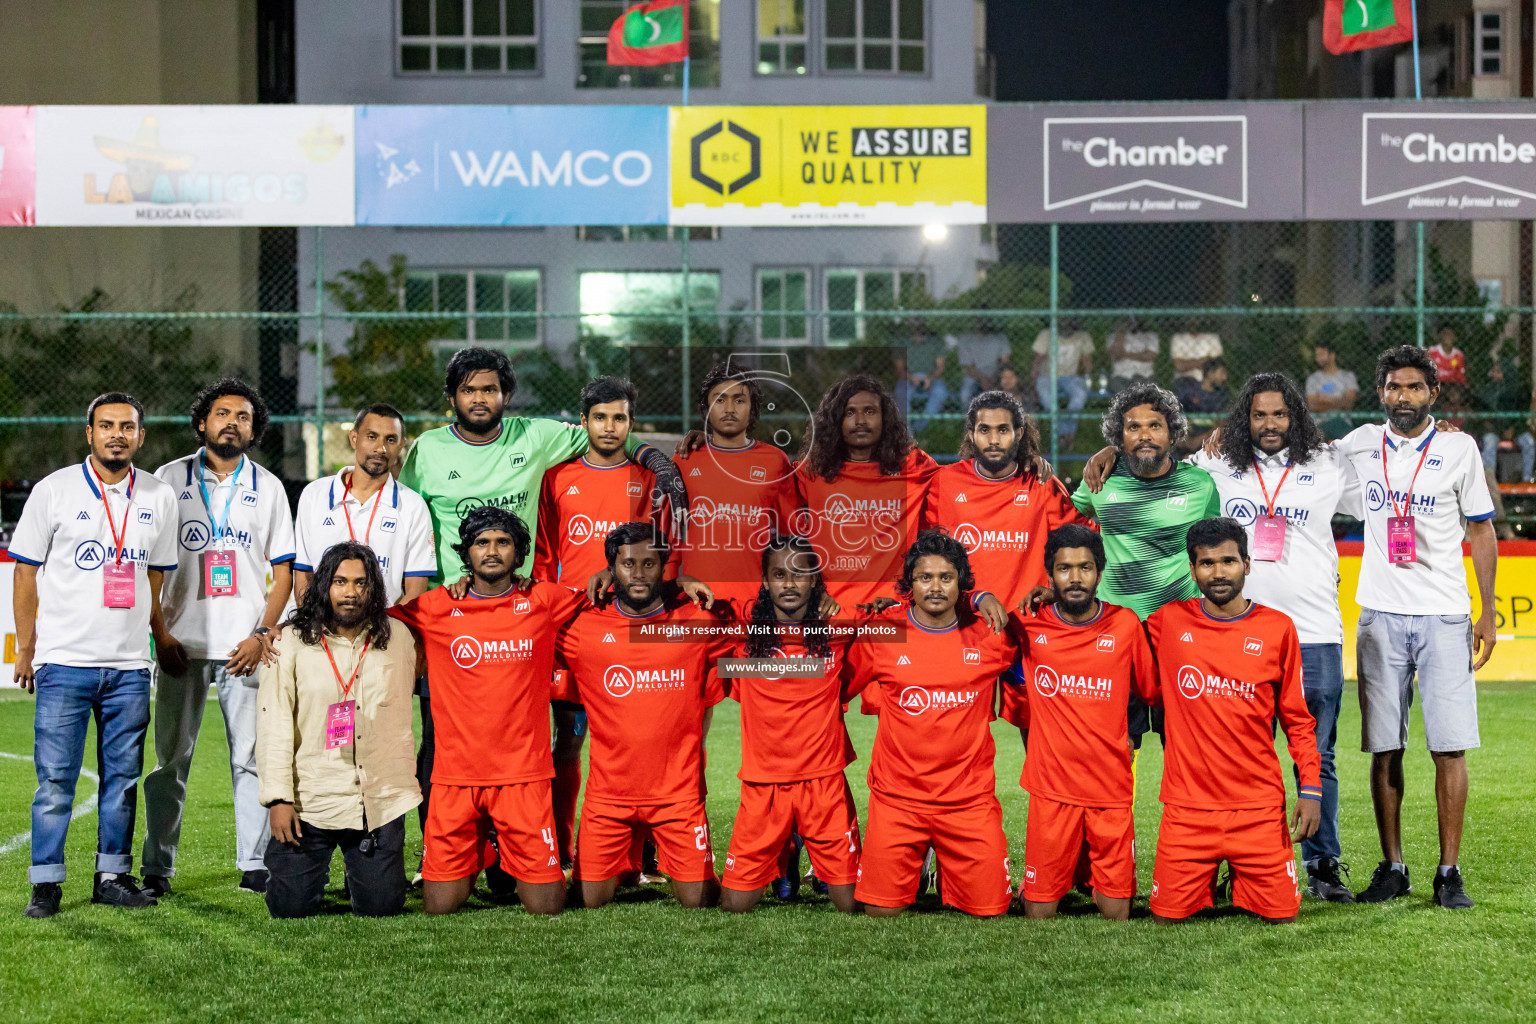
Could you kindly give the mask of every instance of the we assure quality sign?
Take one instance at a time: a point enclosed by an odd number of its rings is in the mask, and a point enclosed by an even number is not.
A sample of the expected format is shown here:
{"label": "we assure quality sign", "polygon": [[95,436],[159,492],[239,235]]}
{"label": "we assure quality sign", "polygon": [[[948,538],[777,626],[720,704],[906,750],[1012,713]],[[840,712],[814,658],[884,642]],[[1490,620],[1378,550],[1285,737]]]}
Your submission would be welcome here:
{"label": "we assure quality sign", "polygon": [[692,107],[671,109],[671,222],[675,224],[736,225],[985,223],[987,198],[986,107],[978,105],[936,106],[776,107]]}

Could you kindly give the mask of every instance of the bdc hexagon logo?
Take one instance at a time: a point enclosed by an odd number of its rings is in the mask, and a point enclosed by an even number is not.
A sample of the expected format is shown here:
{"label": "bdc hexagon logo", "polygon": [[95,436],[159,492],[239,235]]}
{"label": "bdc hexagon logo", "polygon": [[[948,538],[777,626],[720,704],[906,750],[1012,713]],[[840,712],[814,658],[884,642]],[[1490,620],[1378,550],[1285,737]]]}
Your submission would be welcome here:
{"label": "bdc hexagon logo", "polygon": [[[734,121],[721,120],[697,133],[691,138],[691,178],[722,196],[735,194],[761,177],[761,138]],[[725,177],[729,173],[744,168],[743,172],[734,177]]]}

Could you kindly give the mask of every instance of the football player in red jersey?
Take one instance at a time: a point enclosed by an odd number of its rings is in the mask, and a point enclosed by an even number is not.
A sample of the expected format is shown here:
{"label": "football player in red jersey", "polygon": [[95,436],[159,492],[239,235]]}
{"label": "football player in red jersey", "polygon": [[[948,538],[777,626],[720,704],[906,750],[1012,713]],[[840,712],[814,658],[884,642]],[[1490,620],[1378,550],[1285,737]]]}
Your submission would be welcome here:
{"label": "football player in red jersey", "polygon": [[774,673],[730,679],[729,695],[741,703],[742,787],[723,879],[721,908],[734,912],[749,912],[760,900],[768,883],[781,876],[781,849],[792,834],[799,836],[809,851],[813,868],[837,909],[853,913],[859,849],[858,814],[843,770],[856,758],[844,724],[843,658],[846,640],[835,638],[818,611],[823,586],[815,550],[800,536],[775,535],[761,554],[761,592],[751,609],[747,640],[735,650],[738,658],[820,664],[819,673],[805,676]]}
{"label": "football player in red jersey", "polygon": [[[1148,617],[1147,630],[1158,660],[1167,739],[1161,798],[1165,806],[1158,837],[1151,902],[1152,915],[1162,922],[1181,921],[1213,903],[1211,885],[1221,860],[1231,867],[1233,904],[1275,924],[1295,921],[1300,902],[1293,844],[1315,833],[1321,818],[1320,757],[1316,749],[1315,724],[1303,694],[1300,646],[1295,626],[1288,616],[1243,597],[1243,584],[1249,568],[1246,530],[1231,518],[1212,517],[1191,525],[1186,540],[1192,575],[1203,597],[1169,603]],[[1299,778],[1299,794],[1288,830],[1285,811],[1286,787],[1272,734],[1278,716]]]}
{"label": "football player in red jersey", "polygon": [[1093,898],[1105,918],[1125,921],[1137,889],[1134,855],[1134,789],[1127,715],[1130,693],[1155,701],[1158,691],[1156,666],[1139,618],[1130,610],[1100,601],[1095,594],[1106,560],[1101,536],[1083,525],[1071,524],[1053,529],[1044,543],[1044,555],[1058,599],[1036,617],[1020,621],[1023,677],[1017,698],[1002,703],[1030,740],[1021,784],[1030,794],[1021,899],[1027,918],[1053,918],[1061,898],[1072,888],[1081,850],[1087,845]]}
{"label": "football player in red jersey", "polygon": [[575,873],[585,907],[597,907],[612,901],[622,875],[631,870],[634,838],[649,833],[656,843],[661,870],[670,877],[673,894],[687,908],[710,906],[718,901],[719,888],[704,801],[703,746],[713,705],[725,698],[714,663],[735,644],[728,605],[722,603],[705,612],[662,581],[670,551],[665,539],[647,522],[620,525],[606,537],[605,547],[616,590],[616,601],[585,612],[559,631],[555,641],[557,661],[570,670],[568,699],[585,704],[591,731],[590,766],[576,847]]}
{"label": "football player in red jersey", "polygon": [[526,559],[531,543],[526,525],[508,509],[482,505],[460,522],[457,550],[471,578],[469,592],[458,600],[443,586],[389,611],[416,633],[434,689],[436,747],[432,777],[434,793],[424,831],[424,909],[431,914],[453,913],[469,898],[477,873],[499,861],[529,913],[552,915],[563,910],[566,886],[556,850],[549,780],[555,775],[550,754],[548,709],[556,627],[568,622],[585,601],[584,595],[553,584],[526,584],[513,570]]}
{"label": "football player in red jersey", "polygon": [[990,730],[999,676],[1016,657],[1014,633],[994,634],[961,597],[975,583],[963,544],[939,531],[923,531],[905,554],[896,590],[908,603],[901,619],[888,612],[865,623],[872,631],[888,626],[904,627],[902,639],[867,631],[850,645],[847,656],[851,691],[879,687],[882,709],[869,771],[870,800],[855,897],[871,916],[895,916],[916,900],[925,851],[932,845],[943,867],[943,902],[978,917],[1005,914],[1013,896],[1001,810],[995,791],[994,744]]}

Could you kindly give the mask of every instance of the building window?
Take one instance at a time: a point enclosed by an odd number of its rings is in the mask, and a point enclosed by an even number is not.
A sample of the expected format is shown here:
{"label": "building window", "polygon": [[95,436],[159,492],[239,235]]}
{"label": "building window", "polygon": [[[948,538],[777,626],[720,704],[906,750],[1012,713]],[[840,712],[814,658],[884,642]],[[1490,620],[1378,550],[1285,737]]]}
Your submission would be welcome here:
{"label": "building window", "polygon": [[720,227],[691,227],[660,225],[583,225],[575,228],[578,241],[601,242],[657,241],[678,241],[686,237],[692,241],[709,241],[718,240],[720,236]]}
{"label": "building window", "polygon": [[828,311],[826,337],[828,344],[841,344],[865,339],[872,324],[890,325],[900,321],[893,318],[873,319],[855,315],[841,315],[902,308],[903,300],[927,294],[927,276],[924,270],[872,269],[852,269],[840,268],[826,271],[824,278],[824,308]]}
{"label": "building window", "polygon": [[510,73],[529,73],[538,71],[537,0],[398,0],[398,71],[411,74]]}
{"label": "building window", "polygon": [[[679,63],[654,66],[610,66],[607,62],[607,40],[609,29],[629,8],[639,6],[643,0],[579,0],[580,14],[577,87],[582,88],[681,88],[683,65]],[[690,0],[689,15],[689,83],[692,88],[715,88],[720,86],[719,0]]]}
{"label": "building window", "polygon": [[[684,290],[684,275],[680,272],[620,272],[594,271],[579,274],[579,301],[583,334],[588,337],[601,337],[621,345],[670,343],[679,336]],[[718,271],[694,271],[687,276],[688,306],[691,318],[704,314],[711,316],[718,307],[720,283]]]}
{"label": "building window", "polygon": [[810,270],[803,268],[783,269],[775,268],[758,271],[758,336],[760,341],[771,342],[804,343],[809,340],[808,321],[807,317]]}
{"label": "building window", "polygon": [[1474,53],[1473,68],[1477,76],[1495,76],[1503,74],[1503,24],[1504,20],[1502,12],[1481,11],[1474,13],[1475,27],[1473,37]]}
{"label": "building window", "polygon": [[825,0],[825,70],[833,72],[856,72],[922,74],[927,72],[925,0]]}
{"label": "building window", "polygon": [[807,71],[808,37],[805,6],[807,0],[757,0],[758,10],[758,73],[766,75],[779,74],[805,75]]}
{"label": "building window", "polygon": [[462,314],[463,320],[455,317],[436,341],[440,346],[457,348],[466,343],[519,345],[538,343],[540,334],[538,314],[541,310],[540,270],[535,269],[499,270],[410,272],[400,301],[406,311]]}

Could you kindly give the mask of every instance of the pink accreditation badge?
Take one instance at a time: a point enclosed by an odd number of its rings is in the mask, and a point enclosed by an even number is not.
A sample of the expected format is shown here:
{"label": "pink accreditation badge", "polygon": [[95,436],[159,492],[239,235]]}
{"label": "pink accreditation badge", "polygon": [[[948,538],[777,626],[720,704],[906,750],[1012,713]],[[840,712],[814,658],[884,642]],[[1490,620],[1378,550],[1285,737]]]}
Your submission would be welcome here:
{"label": "pink accreditation badge", "polygon": [[110,560],[103,565],[104,599],[104,606],[108,608],[132,608],[135,604],[136,563]]}
{"label": "pink accreditation badge", "polygon": [[1280,561],[1283,556],[1287,521],[1284,517],[1266,515],[1256,518],[1254,526],[1253,549],[1253,559],[1265,561]]}
{"label": "pink accreditation badge", "polygon": [[356,702],[351,699],[328,705],[326,740],[326,750],[353,745],[354,740],[354,727]]}
{"label": "pink accreditation badge", "polygon": [[1387,519],[1387,547],[1389,563],[1416,563],[1416,541],[1414,516],[1392,516]]}
{"label": "pink accreditation badge", "polygon": [[206,594],[210,597],[233,596],[237,593],[237,581],[234,551],[214,550],[204,552],[203,561]]}

